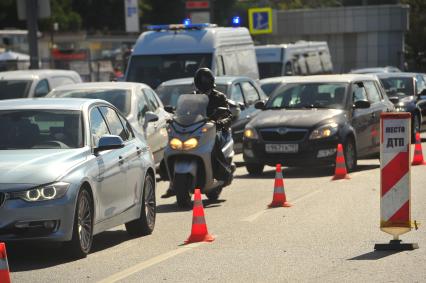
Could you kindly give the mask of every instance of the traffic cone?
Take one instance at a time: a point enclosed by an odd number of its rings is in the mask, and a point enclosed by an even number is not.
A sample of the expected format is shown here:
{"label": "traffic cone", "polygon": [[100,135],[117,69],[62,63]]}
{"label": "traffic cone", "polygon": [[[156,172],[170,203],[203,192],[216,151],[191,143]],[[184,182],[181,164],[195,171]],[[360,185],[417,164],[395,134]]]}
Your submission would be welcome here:
{"label": "traffic cone", "polygon": [[200,189],[195,189],[194,195],[193,216],[191,234],[185,242],[187,244],[197,242],[211,242],[215,239],[212,235],[208,234],[207,226],[205,221],[203,205],[201,195]]}
{"label": "traffic cone", "polygon": [[0,282],[3,283],[10,283],[10,277],[8,263],[7,259],[6,248],[4,243],[0,243]]}
{"label": "traffic cone", "polygon": [[284,184],[281,167],[281,164],[277,164],[276,167],[276,172],[274,186],[273,200],[272,201],[268,206],[269,208],[280,207],[291,207],[292,205],[286,200],[286,196],[284,188]]}
{"label": "traffic cone", "polygon": [[344,154],[343,152],[343,148],[342,144],[338,144],[337,149],[336,162],[335,173],[332,179],[333,180],[346,179],[350,179],[349,175],[347,173]]}
{"label": "traffic cone", "polygon": [[415,149],[413,158],[412,165],[422,165],[426,164],[424,161],[421,141],[420,134],[418,131],[416,134],[416,138]]}

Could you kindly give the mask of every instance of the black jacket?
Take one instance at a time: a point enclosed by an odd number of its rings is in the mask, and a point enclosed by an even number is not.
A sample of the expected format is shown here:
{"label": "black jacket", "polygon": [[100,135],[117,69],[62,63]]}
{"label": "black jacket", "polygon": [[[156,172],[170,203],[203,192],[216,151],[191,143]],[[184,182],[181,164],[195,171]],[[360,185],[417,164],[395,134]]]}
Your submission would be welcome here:
{"label": "black jacket", "polygon": [[226,98],[225,94],[222,93],[214,89],[210,95],[208,95],[209,101],[207,108],[207,116],[216,122],[217,128],[219,129],[226,130],[231,126],[232,118],[232,114],[229,112],[229,114],[225,117],[219,120],[217,120],[211,117],[214,113],[215,109],[219,107],[223,107],[228,109],[229,110],[229,105]]}

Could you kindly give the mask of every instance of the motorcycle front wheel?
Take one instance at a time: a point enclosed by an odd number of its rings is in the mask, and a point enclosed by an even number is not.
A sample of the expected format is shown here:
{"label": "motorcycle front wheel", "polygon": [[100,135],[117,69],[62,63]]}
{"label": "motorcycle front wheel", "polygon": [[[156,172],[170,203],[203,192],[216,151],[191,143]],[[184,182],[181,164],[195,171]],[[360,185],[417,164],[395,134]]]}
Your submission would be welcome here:
{"label": "motorcycle front wheel", "polygon": [[193,185],[193,178],[191,175],[187,174],[179,174],[175,176],[173,184],[176,192],[177,204],[179,208],[181,208],[186,209],[191,207],[191,193],[193,189],[192,187]]}

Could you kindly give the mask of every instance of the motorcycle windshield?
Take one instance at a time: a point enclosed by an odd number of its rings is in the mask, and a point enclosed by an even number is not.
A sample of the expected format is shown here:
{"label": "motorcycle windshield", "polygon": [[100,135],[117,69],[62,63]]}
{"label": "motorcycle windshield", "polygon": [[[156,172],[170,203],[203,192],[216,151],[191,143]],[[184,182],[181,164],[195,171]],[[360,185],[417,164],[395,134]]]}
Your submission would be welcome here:
{"label": "motorcycle windshield", "polygon": [[174,119],[178,124],[185,126],[191,125],[202,121],[207,119],[207,115],[206,113],[209,100],[207,96],[203,94],[185,94],[180,96],[178,100]]}

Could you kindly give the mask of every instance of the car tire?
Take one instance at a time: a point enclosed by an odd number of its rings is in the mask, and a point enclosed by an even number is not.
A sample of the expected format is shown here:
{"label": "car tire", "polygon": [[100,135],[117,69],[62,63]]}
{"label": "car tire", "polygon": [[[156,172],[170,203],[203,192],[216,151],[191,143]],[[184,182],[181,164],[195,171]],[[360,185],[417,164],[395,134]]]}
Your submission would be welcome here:
{"label": "car tire", "polygon": [[411,142],[413,145],[416,141],[416,133],[419,132],[420,132],[420,127],[421,123],[420,121],[420,117],[417,113],[413,115],[412,126]]}
{"label": "car tire", "polygon": [[353,138],[349,137],[346,141],[344,145],[344,150],[345,162],[346,168],[348,172],[352,172],[356,170],[357,166],[357,157],[356,146]]}
{"label": "car tire", "polygon": [[155,186],[153,177],[148,173],[144,182],[142,195],[142,199],[141,210],[139,218],[125,224],[126,229],[129,235],[134,237],[138,237],[148,235],[152,233],[154,229],[156,217],[156,207],[155,190]]}
{"label": "car tire", "polygon": [[249,174],[253,176],[260,175],[263,173],[264,168],[264,164],[250,163],[246,163],[246,168]]}
{"label": "car tire", "polygon": [[222,188],[218,188],[208,193],[206,193],[206,195],[208,199],[213,201],[218,200],[219,197],[222,191]]}
{"label": "car tire", "polygon": [[82,188],[79,193],[77,198],[77,202],[74,219],[73,232],[71,241],[65,243],[65,248],[70,256],[74,258],[85,258],[88,254],[90,252],[93,241],[93,214],[94,210],[92,196],[87,188]]}
{"label": "car tire", "polygon": [[191,191],[193,190],[192,185],[192,176],[188,174],[177,174],[174,179],[173,185],[176,191],[176,194],[177,204],[179,208],[186,209],[191,208]]}

